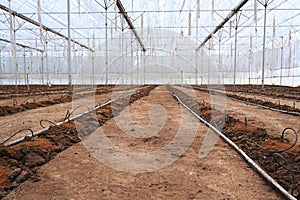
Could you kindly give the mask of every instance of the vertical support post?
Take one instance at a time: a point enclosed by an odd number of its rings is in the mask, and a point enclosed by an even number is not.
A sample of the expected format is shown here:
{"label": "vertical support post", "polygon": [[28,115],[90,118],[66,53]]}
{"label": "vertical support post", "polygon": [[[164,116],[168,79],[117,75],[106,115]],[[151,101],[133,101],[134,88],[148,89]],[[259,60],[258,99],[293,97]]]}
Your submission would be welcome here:
{"label": "vertical support post", "polygon": [[211,56],[212,45],[210,45],[209,50],[209,61],[207,66],[208,70],[207,81],[207,85],[210,85],[210,77],[211,71],[210,73],[211,67],[211,58],[212,54]]}
{"label": "vertical support post", "polygon": [[26,56],[25,52],[25,48],[23,48],[23,64],[24,78],[24,84],[25,86],[27,82],[26,77],[26,63],[25,56]]}
{"label": "vertical support post", "polygon": [[[198,38],[199,32],[198,28],[200,13],[199,14],[200,10],[200,0],[197,0],[196,15],[196,42],[198,45]],[[198,57],[199,51],[200,50],[196,49],[196,85],[198,85]]]}
{"label": "vertical support post", "polygon": [[70,0],[67,0],[67,5],[68,19],[67,17],[68,23],[68,57],[67,61],[68,65],[68,78],[69,80],[68,79],[69,85],[69,94],[72,94],[72,84],[71,67],[71,24],[70,19],[71,21],[70,16]]}
{"label": "vertical support post", "polygon": [[105,48],[106,46],[105,51],[105,84],[107,87],[108,83],[108,5],[105,5],[105,12],[106,10],[105,17],[105,41],[106,39],[105,44]]}
{"label": "vertical support post", "polygon": [[197,49],[196,51],[195,54],[196,52],[195,58],[196,56],[196,62],[195,75],[196,85],[198,85],[198,55],[199,51]]}
{"label": "vertical support post", "polygon": [[133,68],[132,64],[133,66],[133,40],[132,31],[131,33],[131,41],[130,39],[131,45],[131,62],[130,67],[131,81],[131,86],[133,83],[133,73],[132,68],[133,70],[132,66]]}
{"label": "vertical support post", "polygon": [[250,86],[251,82],[251,59],[252,61],[251,53],[252,49],[249,49],[249,55],[248,66],[249,78],[248,76],[249,81],[248,79],[249,83],[248,83]]}
{"label": "vertical support post", "polygon": [[221,82],[221,76],[220,78],[221,74],[221,33],[220,31],[219,40],[219,59],[218,74],[218,84],[222,83]]}
{"label": "vertical support post", "polygon": [[42,83],[44,86],[44,54],[45,53],[41,52],[41,71],[40,69],[41,75]]}
{"label": "vertical support post", "polygon": [[183,70],[181,70],[181,75],[180,73],[181,81],[181,87],[183,84]]}
{"label": "vertical support post", "polygon": [[136,74],[137,78],[136,76],[137,83],[138,85],[139,75],[139,63],[138,50],[138,41],[137,44],[136,57],[137,60],[136,65],[137,71],[136,69]]}
{"label": "vertical support post", "polygon": [[47,35],[48,35],[46,30],[45,36],[46,34],[45,39],[45,49],[46,55],[45,53],[46,59],[46,83],[49,84],[49,65],[48,58],[49,60],[48,55],[48,40]]}
{"label": "vertical support post", "polygon": [[96,84],[95,83],[95,69],[94,60],[95,60],[94,56],[94,52],[92,52],[92,85]]}
{"label": "vertical support post", "polygon": [[[15,20],[15,16],[10,13],[9,12],[10,18],[10,32],[11,46],[12,54],[14,59],[15,67],[15,88],[17,92],[18,88],[18,86],[17,88],[19,75],[18,70],[18,64],[16,54],[16,37]],[[9,10],[11,6],[10,7],[11,0],[9,0]]]}
{"label": "vertical support post", "polygon": [[281,36],[282,42],[280,49],[281,49],[281,61],[280,76],[280,85],[282,85],[282,78],[283,64],[283,36]]}
{"label": "vertical support post", "polygon": [[203,74],[204,64],[204,51],[203,48],[201,52],[202,58],[201,63],[202,61],[201,68],[201,85],[203,85],[203,76],[204,72]]}
{"label": "vertical support post", "polygon": [[237,60],[237,34],[238,30],[237,32],[238,28],[238,13],[236,13],[236,17],[235,30],[235,47],[234,62],[234,79],[233,83],[234,87],[236,83],[236,76]]}
{"label": "vertical support post", "polygon": [[[121,79],[123,85],[124,83],[124,56],[123,58],[124,46],[123,48],[124,44],[123,37],[124,32],[123,25],[122,25],[121,40],[121,74],[122,78]],[[121,21],[122,23],[122,18]]]}
{"label": "vertical support post", "polygon": [[143,59],[143,84],[145,84],[145,79],[146,71],[145,73],[146,67],[145,69],[146,58],[145,51],[143,51],[144,56]]}
{"label": "vertical support post", "polygon": [[262,6],[264,6],[264,27],[263,42],[263,49],[262,64],[262,79],[261,81],[262,85],[261,85],[263,89],[264,87],[264,78],[265,62],[265,55],[266,47],[265,49],[266,37],[266,23],[267,7],[267,3],[266,3]]}
{"label": "vertical support post", "polygon": [[2,50],[0,50],[0,75],[1,73],[0,82],[1,86],[3,84],[2,81],[3,77],[2,64]]}

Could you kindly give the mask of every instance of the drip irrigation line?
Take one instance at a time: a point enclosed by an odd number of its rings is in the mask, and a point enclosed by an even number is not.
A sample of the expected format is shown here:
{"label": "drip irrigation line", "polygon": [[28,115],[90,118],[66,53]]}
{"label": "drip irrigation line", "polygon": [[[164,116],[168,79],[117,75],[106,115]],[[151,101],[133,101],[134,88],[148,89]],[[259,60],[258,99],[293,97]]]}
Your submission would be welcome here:
{"label": "drip irrigation line", "polygon": [[57,124],[47,119],[44,119],[40,120],[40,125],[42,128],[46,128],[47,127],[43,125],[43,122],[47,122],[54,125],[55,126],[59,126]]}
{"label": "drip irrigation line", "polygon": [[33,102],[36,102],[36,99],[33,97],[27,97],[21,104],[29,103],[27,102],[30,98],[31,100],[32,98]]}
{"label": "drip irrigation line", "polygon": [[[273,156],[276,162],[281,166],[287,170],[289,170],[287,171],[291,174],[292,182],[292,183],[290,187],[289,193],[292,194],[295,184],[295,176],[291,166],[287,159],[279,153],[274,153]],[[282,160],[284,161],[285,165],[283,165],[279,160],[278,161],[276,157],[278,157]]]}
{"label": "drip irrigation line", "polygon": [[25,129],[22,129],[16,132],[9,137],[5,140],[1,142],[1,145],[3,145],[12,138],[18,134],[24,131],[30,131],[31,133],[31,138],[34,139],[34,131],[33,133],[32,129],[28,128],[23,128]]}
{"label": "drip irrigation line", "polygon": [[294,147],[297,143],[298,141],[298,135],[296,131],[292,128],[288,128],[290,127],[286,128],[282,131],[282,134],[280,140],[282,143],[284,140],[284,135],[287,130],[292,130],[294,135],[295,135],[295,139],[293,144],[291,146],[281,150],[271,151],[268,152],[273,153],[282,153],[287,151]]}
{"label": "drip irrigation line", "polygon": [[[72,117],[64,121],[56,122],[58,123],[51,122],[51,121],[46,119],[42,120],[41,121],[46,121],[53,124],[54,125],[58,126],[66,122],[77,119],[88,114],[89,114],[94,111],[119,100],[124,99],[131,96],[131,95],[139,93],[143,90],[141,89],[139,89],[133,92],[129,92],[126,94],[116,99],[112,99],[100,105],[94,107],[94,108]],[[21,142],[25,139],[26,136],[24,136],[6,144],[6,146],[11,146],[17,144]],[[31,135],[27,135],[27,137],[33,137],[40,134],[45,131],[49,129],[51,127],[46,127],[42,129],[35,132],[32,132]],[[43,128],[43,124],[42,126],[40,121],[40,126],[41,125]],[[4,141],[3,143],[7,142],[8,141]]]}
{"label": "drip irrigation line", "polygon": [[[242,100],[232,97],[226,95],[226,98],[232,99],[232,100],[247,104],[248,105],[256,106],[259,107],[270,110],[286,114],[297,115],[295,116],[300,116],[300,112],[293,111],[289,111],[275,108],[273,108],[259,104],[257,104],[255,103]],[[210,89],[210,93],[215,95],[222,96],[222,94],[216,91],[211,91]],[[196,89],[200,90],[197,88],[196,88]]]}
{"label": "drip irrigation line", "polygon": [[248,164],[251,167],[266,181],[279,191],[286,199],[295,200],[297,199],[293,196],[280,185],[269,175],[258,165],[241,149],[231,140],[223,133],[214,126],[206,121],[205,119],[200,116],[188,106],[177,96],[174,92],[169,89],[170,92],[177,101],[185,108],[190,112],[198,119],[216,133],[226,142],[235,150],[237,151]]}

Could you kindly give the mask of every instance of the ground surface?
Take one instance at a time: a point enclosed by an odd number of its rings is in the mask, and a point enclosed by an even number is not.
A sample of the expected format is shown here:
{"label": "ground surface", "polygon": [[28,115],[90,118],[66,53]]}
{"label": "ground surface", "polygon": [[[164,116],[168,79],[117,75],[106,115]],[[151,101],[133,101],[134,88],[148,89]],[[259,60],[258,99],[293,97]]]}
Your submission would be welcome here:
{"label": "ground surface", "polygon": [[[249,124],[257,126],[266,129],[269,134],[273,135],[280,136],[283,129],[289,127],[293,128],[300,131],[299,116],[295,116],[281,113],[261,108],[256,106],[248,105],[247,104],[235,101],[229,98],[222,97],[218,95],[211,94],[204,92],[193,90],[190,88],[180,88],[185,92],[191,95],[196,96],[199,102],[205,101],[214,104],[216,109],[222,111],[226,110],[227,114],[231,115],[236,118],[241,119],[239,120],[244,121],[246,117]],[[285,101],[287,104],[292,102]],[[271,99],[275,102],[274,98],[269,98]],[[261,96],[256,98],[262,98]]]}
{"label": "ground surface", "polygon": [[[55,104],[50,106],[37,108],[37,109],[28,110],[11,115],[5,116],[0,116],[0,125],[1,129],[0,134],[0,141],[3,140],[19,130],[23,128],[29,128],[35,131],[42,129],[40,125],[40,120],[45,119],[49,120],[53,122],[57,122],[65,117],[67,110],[72,111],[77,106],[72,104],[74,102],[69,102],[67,103]],[[95,105],[99,103],[103,103],[109,100],[114,96],[121,95],[125,91],[115,91],[113,96],[112,93],[106,93],[99,95],[95,95],[95,101],[92,103]],[[23,135],[29,134],[29,131],[19,134],[14,138],[12,140]],[[81,110],[79,109],[74,112],[75,115],[86,110]],[[45,127],[51,124],[44,122]],[[5,99],[6,100],[0,100],[4,102],[11,101]],[[58,96],[56,95],[51,95],[51,98]],[[86,109],[84,106],[82,109]]]}
{"label": "ground surface", "polygon": [[[108,162],[104,164],[96,159],[99,154],[90,147],[97,144],[98,135],[93,134],[83,141],[71,147],[59,154],[52,160],[39,169],[40,181],[36,182],[27,181],[3,199],[282,199],[270,186],[265,184],[255,172],[247,166],[237,153],[219,139],[215,146],[216,137],[202,124],[198,123],[192,115],[186,110],[180,110],[179,106],[164,87],[157,87],[146,97],[133,103],[128,110],[122,111],[120,115],[106,122],[101,129],[110,140],[117,146],[130,152],[138,152],[148,154],[159,150],[169,144],[175,144],[171,156],[178,158],[165,167],[145,173],[133,173],[127,172],[133,168],[137,171],[144,169],[146,164],[154,168],[162,162],[155,162],[164,160],[163,154],[151,163],[143,162],[144,165],[132,166],[128,162],[128,155],[122,153],[118,158],[118,165],[123,171],[117,170],[107,166],[113,164]],[[120,149],[109,148],[108,155],[100,155],[101,157],[118,156]],[[175,136],[181,126],[184,121],[183,134],[179,137]],[[188,150],[182,155],[177,153],[183,145]],[[262,123],[270,123],[262,116]],[[234,109],[235,102],[229,109]],[[145,136],[150,136],[155,135],[149,138],[141,138]],[[124,124],[126,118],[129,123]],[[196,124],[196,132],[193,131]],[[207,137],[208,132],[211,137]]]}

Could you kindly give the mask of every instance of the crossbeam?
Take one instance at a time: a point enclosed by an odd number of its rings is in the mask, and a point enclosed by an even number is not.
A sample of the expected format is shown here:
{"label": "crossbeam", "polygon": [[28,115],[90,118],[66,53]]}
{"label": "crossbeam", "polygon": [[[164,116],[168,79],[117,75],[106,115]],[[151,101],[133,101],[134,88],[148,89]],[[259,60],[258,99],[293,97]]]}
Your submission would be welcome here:
{"label": "crossbeam", "polygon": [[[13,10],[1,4],[0,5],[0,9],[10,13],[13,15],[18,17],[36,26],[40,27],[40,24],[37,22],[24,15]],[[42,27],[43,29],[61,37],[67,40],[68,40],[68,37],[59,32],[52,29],[44,25],[42,25]],[[76,41],[73,39],[71,39],[72,42],[80,46],[93,52],[94,50],[89,47],[85,45],[80,43],[81,42]]]}
{"label": "crossbeam", "polygon": [[[25,45],[20,43],[16,43],[16,45],[24,48],[31,49],[41,52],[44,52],[44,50],[37,48]],[[12,42],[6,39],[0,38],[0,41],[7,43],[11,43]]]}
{"label": "crossbeam", "polygon": [[214,30],[209,34],[199,46],[196,50],[197,51],[205,45],[207,41],[209,41],[215,33],[219,30],[234,16],[248,1],[249,0],[242,0],[227,16],[220,24],[216,26]]}
{"label": "crossbeam", "polygon": [[120,12],[126,21],[131,30],[135,36],[135,37],[138,41],[144,52],[146,51],[146,49],[141,39],[136,31],[136,30],[125,10],[125,9],[122,4],[120,0],[116,0],[116,4]]}

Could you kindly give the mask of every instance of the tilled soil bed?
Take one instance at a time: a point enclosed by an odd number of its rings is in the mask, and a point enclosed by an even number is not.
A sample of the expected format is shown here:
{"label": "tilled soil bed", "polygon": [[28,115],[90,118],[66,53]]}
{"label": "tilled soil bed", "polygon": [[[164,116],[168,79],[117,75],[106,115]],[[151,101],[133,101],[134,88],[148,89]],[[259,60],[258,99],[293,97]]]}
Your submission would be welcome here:
{"label": "tilled soil bed", "polygon": [[[205,120],[219,129],[236,144],[250,157],[257,163],[275,180],[288,191],[289,191],[298,199],[300,199],[300,149],[299,145],[293,146],[294,141],[287,140],[284,134],[280,137],[276,137],[267,133],[266,129],[253,125],[249,125],[246,120],[242,121],[219,111],[214,109],[209,103],[203,102],[199,103],[183,92],[177,89],[169,87],[169,89],[175,93],[196,113],[204,118]],[[298,134],[295,130],[293,134]]]}
{"label": "tilled soil bed", "polygon": [[33,181],[38,181],[39,178],[36,172],[39,168],[41,166],[51,160],[60,152],[81,141],[80,136],[84,136],[89,134],[95,130],[98,127],[102,125],[109,119],[116,115],[127,105],[149,94],[149,92],[156,86],[148,86],[141,89],[136,93],[100,108],[95,111],[94,115],[85,115],[77,119],[76,120],[76,126],[74,121],[69,121],[57,126],[52,126],[38,135],[32,138],[31,137],[27,137],[21,142],[12,146],[8,146],[0,145],[0,198],[4,197],[21,183],[29,179]]}

